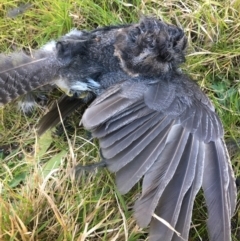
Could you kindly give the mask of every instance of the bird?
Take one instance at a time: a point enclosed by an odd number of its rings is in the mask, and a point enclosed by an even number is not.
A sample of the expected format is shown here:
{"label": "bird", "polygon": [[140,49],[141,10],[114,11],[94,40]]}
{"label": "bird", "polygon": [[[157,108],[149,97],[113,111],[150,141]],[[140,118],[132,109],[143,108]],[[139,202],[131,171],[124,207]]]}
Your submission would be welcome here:
{"label": "bird", "polygon": [[[77,38],[79,43],[89,36],[87,32],[79,31],[74,29],[61,38],[61,44],[53,40],[48,43],[38,50],[22,51],[16,52],[9,54],[0,54],[0,64],[1,68],[0,73],[0,105],[2,106],[22,95],[32,93],[30,92],[41,87],[48,85],[56,86],[64,91],[68,95],[72,95],[77,94],[71,92],[70,86],[74,87],[75,91],[82,91],[91,86],[90,74],[88,79],[80,79],[84,77],[84,73],[79,72],[77,77],[75,76],[67,76],[65,69],[69,67],[72,63],[70,59],[60,57],[62,53],[60,48],[62,48],[64,44],[64,39],[72,40],[72,43]],[[80,86],[76,86],[75,83],[80,83]],[[77,64],[81,65],[80,60]],[[86,84],[89,79],[90,83]],[[75,81],[74,77],[78,78]],[[98,70],[96,68],[96,75]],[[72,81],[71,83],[67,81]]]}
{"label": "bird", "polygon": [[[35,96],[39,94],[39,89],[43,89],[48,92],[52,90],[52,88],[56,87],[65,93],[60,99],[59,107],[62,112],[63,119],[66,116],[64,111],[68,110],[66,115],[70,113],[80,105],[84,106],[92,101],[94,97],[102,91],[100,87],[99,83],[105,74],[112,75],[112,82],[118,82],[124,73],[119,74],[119,67],[117,57],[113,56],[114,47],[109,41],[116,30],[126,25],[109,26],[89,31],[82,31],[74,29],[56,41],[52,40],[38,50],[25,51],[21,51],[8,54],[0,54],[0,107],[5,105],[21,96],[22,98],[18,104],[20,109],[26,113],[32,110],[35,102]],[[38,131],[40,136],[48,129],[56,125],[60,120],[58,109],[55,104],[47,115],[40,121]],[[108,62],[105,57],[107,51],[112,57]],[[108,84],[103,82],[103,87],[107,88]],[[93,39],[98,39],[98,41],[93,42]],[[72,108],[65,108],[66,105]]]}
{"label": "bird", "polygon": [[[67,93],[79,98],[69,100],[66,96],[59,100],[59,104],[64,103],[65,108],[72,105],[72,109],[84,103],[86,108],[80,123],[91,132],[93,137],[99,140],[102,163],[112,172],[116,174],[116,182],[118,190],[122,194],[129,192],[137,182],[142,182],[142,190],[140,196],[134,205],[134,216],[139,226],[144,228],[150,226],[149,235],[149,241],[173,241],[188,240],[194,200],[198,192],[202,187],[208,212],[207,224],[210,241],[231,241],[231,218],[234,213],[236,205],[236,193],[235,178],[224,139],[224,132],[222,124],[211,102],[194,81],[180,70],[180,64],[185,61],[185,53],[187,45],[187,39],[182,29],[152,17],[143,17],[138,23],[115,26],[108,26],[82,34],[65,37],[54,43],[54,54],[47,54],[51,67],[47,73],[43,63],[34,65],[35,70],[41,70],[46,78],[37,78],[41,85],[50,82],[65,88]],[[17,94],[11,95],[12,89],[9,85],[6,92],[0,100],[3,105],[15,98]],[[37,72],[31,71],[31,75],[27,75],[29,83],[37,80],[33,77]],[[0,71],[0,86],[4,84],[6,79]],[[13,82],[23,81],[22,77],[15,76]],[[8,69],[3,74],[8,76]]]}
{"label": "bird", "polygon": [[[81,31],[74,29],[56,41],[51,40],[41,48],[37,50],[24,50],[8,54],[0,54],[0,107],[22,96],[18,103],[19,108],[25,113],[31,112],[35,104],[36,97],[42,96],[40,91],[49,92],[56,87],[64,92],[64,94],[61,99],[62,100],[78,103],[80,99],[74,97],[79,97],[82,95],[88,95],[85,101],[91,99],[95,91],[99,91],[100,85],[94,80],[99,75],[109,71],[107,64],[103,67],[103,59],[100,60],[102,53],[98,51],[99,44],[91,47],[92,51],[87,52],[86,45],[90,43],[90,39],[98,36],[102,36],[108,30],[120,28],[121,26],[110,26],[90,31]],[[73,53],[75,48],[78,48],[78,55],[80,54],[79,50],[81,49],[81,59]],[[53,122],[51,125],[44,128],[44,124],[41,125],[42,129],[41,135],[47,129],[53,126]],[[59,117],[57,112],[56,118],[54,123],[59,121]],[[71,49],[67,50],[69,44],[71,45]],[[109,67],[113,69],[114,66],[110,64]],[[106,45],[105,43],[101,42],[101,46]],[[69,98],[66,96],[73,96],[73,98]]]}

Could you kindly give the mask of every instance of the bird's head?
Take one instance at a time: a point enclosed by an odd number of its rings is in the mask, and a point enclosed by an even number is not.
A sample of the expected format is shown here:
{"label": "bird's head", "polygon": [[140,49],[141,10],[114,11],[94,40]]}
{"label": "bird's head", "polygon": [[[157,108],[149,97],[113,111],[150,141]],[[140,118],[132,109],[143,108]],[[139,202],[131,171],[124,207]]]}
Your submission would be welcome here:
{"label": "bird's head", "polygon": [[185,49],[187,44],[187,40],[182,29],[181,29],[176,26],[168,24],[154,18],[143,18],[139,23],[125,28],[119,29],[116,35],[116,39],[114,44],[115,48],[115,54],[120,60],[123,69],[129,74],[133,76],[137,76],[140,74],[150,76],[157,76],[165,73],[179,66],[179,64],[185,61]]}
{"label": "bird's head", "polygon": [[[61,75],[64,79],[64,83],[68,82],[67,89],[73,89],[73,92],[80,96],[81,91],[97,91],[101,86],[101,76],[107,73],[113,73],[121,71],[130,77],[144,76],[151,77],[157,77],[178,68],[178,65],[185,61],[184,51],[186,47],[187,41],[185,36],[183,30],[173,25],[168,24],[154,18],[144,18],[138,24],[111,26],[105,27],[90,31],[77,31],[65,36],[57,42],[56,48],[59,61],[63,63],[64,68],[61,68]],[[94,84],[88,85],[90,79]]]}
{"label": "bird's head", "polygon": [[83,32],[77,36],[67,36],[57,43],[59,56],[71,64],[77,59],[77,65],[96,66],[100,66],[108,71],[116,71],[121,66],[125,72],[132,76],[135,76],[139,74],[150,76],[155,76],[169,71],[178,67],[181,63],[185,61],[185,51],[187,44],[187,39],[182,29],[176,26],[168,24],[155,18],[144,17],[138,24],[113,26],[100,28],[89,32]]}

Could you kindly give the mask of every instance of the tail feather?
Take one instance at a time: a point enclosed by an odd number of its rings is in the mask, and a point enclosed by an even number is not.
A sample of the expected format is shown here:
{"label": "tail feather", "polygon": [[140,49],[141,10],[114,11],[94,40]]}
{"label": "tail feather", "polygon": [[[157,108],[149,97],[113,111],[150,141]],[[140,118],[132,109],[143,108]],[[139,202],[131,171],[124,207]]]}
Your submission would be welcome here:
{"label": "tail feather", "polygon": [[58,70],[58,66],[60,63],[57,59],[56,52],[54,47],[50,50],[42,49],[35,51],[30,55],[23,51],[10,54],[11,55],[0,54],[0,105],[4,105],[22,95],[41,86],[48,84],[55,78]]}
{"label": "tail feather", "polygon": [[38,133],[40,136],[45,133],[48,129],[52,128],[57,125],[60,121],[60,115],[62,119],[63,119],[72,113],[78,108],[80,108],[84,111],[87,108],[88,104],[92,102],[95,97],[90,93],[89,92],[88,96],[83,99],[70,98],[69,96],[64,95],[57,101],[59,102],[55,102],[48,113],[42,117],[38,124]]}

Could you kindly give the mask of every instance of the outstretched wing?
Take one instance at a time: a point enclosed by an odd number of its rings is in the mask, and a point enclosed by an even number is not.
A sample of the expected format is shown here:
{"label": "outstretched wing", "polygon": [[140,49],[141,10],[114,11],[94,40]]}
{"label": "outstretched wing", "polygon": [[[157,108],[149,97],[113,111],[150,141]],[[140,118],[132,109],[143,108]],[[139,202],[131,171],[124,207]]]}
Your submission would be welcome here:
{"label": "outstretched wing", "polygon": [[184,240],[188,239],[192,210],[195,197],[201,186],[203,187],[209,215],[208,225],[211,241],[230,241],[230,219],[233,214],[236,203],[236,192],[234,179],[226,148],[222,139],[223,135],[222,126],[210,102],[197,86],[186,78],[180,75],[181,79],[176,86],[172,81],[164,84],[160,81],[154,84],[130,81],[113,86],[94,101],[84,114],[82,121],[86,129],[90,130],[93,136],[99,139],[102,156],[106,160],[109,170],[116,173],[117,187],[122,194],[126,193],[142,178],[142,194],[135,204],[134,213],[139,225],[145,228],[150,222],[150,241],[158,241],[183,240],[170,229],[151,215],[155,214],[166,221],[179,232]]}

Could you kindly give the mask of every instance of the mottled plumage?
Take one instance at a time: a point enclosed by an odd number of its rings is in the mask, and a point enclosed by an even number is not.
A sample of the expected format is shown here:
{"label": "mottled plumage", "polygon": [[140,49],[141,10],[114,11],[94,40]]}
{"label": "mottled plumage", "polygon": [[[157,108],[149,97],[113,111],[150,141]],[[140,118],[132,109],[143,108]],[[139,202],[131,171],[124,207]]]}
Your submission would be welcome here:
{"label": "mottled plumage", "polygon": [[[136,183],[142,180],[142,192],[140,197],[134,205],[134,215],[140,227],[147,227],[150,223],[150,241],[173,241],[188,240],[193,205],[195,197],[202,186],[209,215],[208,223],[209,236],[211,241],[231,241],[230,219],[236,207],[236,192],[234,176],[226,147],[223,138],[223,127],[210,101],[197,85],[187,76],[179,71],[178,66],[185,60],[184,53],[186,45],[186,37],[180,28],[165,23],[154,18],[144,18],[139,23],[125,26],[111,27],[102,28],[82,35],[61,40],[56,44],[55,60],[63,66],[51,72],[57,73],[72,92],[80,96],[83,89],[79,90],[78,86],[86,86],[87,96],[83,99],[70,102],[64,98],[59,104],[63,103],[64,108],[73,105],[72,110],[79,105],[84,105],[96,98],[83,115],[82,122],[85,128],[91,131],[93,136],[99,139],[103,161],[109,170],[116,173],[116,180],[119,191],[123,194],[127,193]],[[154,217],[154,214],[165,220],[181,234],[180,238],[171,229]],[[48,117],[56,118],[56,107]],[[11,86],[7,89],[11,92]]]}
{"label": "mottled plumage", "polygon": [[142,179],[142,195],[136,202],[134,208],[134,215],[140,226],[145,227],[150,223],[150,241],[158,241],[183,240],[170,229],[152,216],[154,213],[166,221],[179,232],[184,240],[188,240],[188,231],[190,227],[191,216],[194,198],[202,185],[209,214],[208,225],[210,240],[219,241],[231,241],[230,219],[234,212],[236,204],[236,191],[233,173],[227,150],[223,140],[223,130],[222,125],[210,101],[195,83],[188,77],[178,70],[178,64],[184,61],[184,51],[186,44],[186,40],[182,30],[153,19],[145,19],[138,25],[129,27],[118,31],[115,44],[115,54],[119,57],[122,69],[132,77],[122,83],[114,85],[99,96],[84,113],[82,121],[85,128],[91,131],[93,136],[99,139],[102,155],[109,170],[116,173],[117,187],[122,194],[127,193],[136,183]]}
{"label": "mottled plumage", "polygon": [[[0,54],[0,106],[5,104],[15,99],[20,96],[45,85],[54,85],[61,89],[68,95],[74,95],[79,97],[86,92],[99,92],[100,86],[95,80],[102,74],[107,73],[113,70],[117,72],[119,64],[115,61],[111,62],[106,59],[103,54],[105,52],[113,56],[113,42],[108,42],[112,34],[114,34],[116,29],[120,28],[120,26],[114,27],[95,30],[90,32],[74,30],[62,37],[57,42],[51,41],[38,50],[33,50],[28,53],[23,51],[14,53],[8,55],[4,54]],[[107,31],[108,35],[104,37]],[[98,50],[101,46],[101,51]]]}

